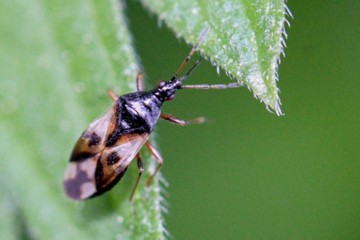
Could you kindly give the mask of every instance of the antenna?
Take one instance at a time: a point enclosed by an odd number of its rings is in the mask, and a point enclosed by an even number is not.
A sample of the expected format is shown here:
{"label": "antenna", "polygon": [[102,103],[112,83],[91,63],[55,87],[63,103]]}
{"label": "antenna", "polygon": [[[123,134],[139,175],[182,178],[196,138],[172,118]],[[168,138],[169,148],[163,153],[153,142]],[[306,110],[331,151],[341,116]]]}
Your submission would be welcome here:
{"label": "antenna", "polygon": [[196,61],[194,65],[190,68],[186,74],[180,78],[179,79],[178,81],[182,83],[183,81],[187,79],[194,69],[201,63],[201,59],[200,59]]}
{"label": "antenna", "polygon": [[[186,66],[196,51],[197,51],[200,44],[205,38],[210,28],[208,25],[202,32],[197,42],[193,47],[187,56],[179,67],[175,74],[171,79],[171,80],[175,80],[178,76],[179,74]],[[187,73],[186,75],[188,75]]]}

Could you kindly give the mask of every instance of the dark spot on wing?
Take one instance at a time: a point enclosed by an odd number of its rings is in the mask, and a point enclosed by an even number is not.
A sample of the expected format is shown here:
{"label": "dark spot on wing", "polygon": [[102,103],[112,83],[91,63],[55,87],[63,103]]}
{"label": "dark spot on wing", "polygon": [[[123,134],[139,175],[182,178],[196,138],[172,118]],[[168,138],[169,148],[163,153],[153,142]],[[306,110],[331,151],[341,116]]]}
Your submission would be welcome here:
{"label": "dark spot on wing", "polygon": [[101,139],[99,135],[97,135],[94,131],[90,136],[89,142],[88,145],[89,147],[96,146],[101,142]]}
{"label": "dark spot on wing", "polygon": [[79,170],[77,166],[77,168],[76,177],[72,179],[66,179],[64,182],[64,188],[67,195],[71,198],[76,200],[80,200],[81,198],[81,187],[84,183],[91,182],[91,179],[89,179],[86,173],[86,172]]}
{"label": "dark spot on wing", "polygon": [[107,160],[107,164],[110,166],[116,163],[120,160],[120,158],[117,152],[112,152],[108,155]]}
{"label": "dark spot on wing", "polygon": [[123,131],[121,129],[117,128],[110,134],[109,135],[106,142],[106,147],[110,147],[114,145],[119,138],[123,133]]}
{"label": "dark spot on wing", "polygon": [[116,126],[113,132],[110,133],[107,138],[105,143],[106,147],[110,147],[114,145],[119,138],[123,133],[121,128],[122,114],[122,109],[123,101],[120,97],[116,103],[114,115],[116,124]]}
{"label": "dark spot on wing", "polygon": [[97,154],[95,153],[85,152],[81,152],[73,151],[70,158],[70,162],[83,160],[93,156]]}
{"label": "dark spot on wing", "polygon": [[117,175],[110,183],[105,186],[97,186],[97,192],[94,193],[90,198],[101,195],[102,194],[108,191],[114,187],[119,181],[123,176],[125,173],[127,169],[126,167],[122,172]]}
{"label": "dark spot on wing", "polygon": [[95,172],[95,177],[96,187],[97,189],[101,188],[103,179],[103,175],[104,175],[103,171],[103,167],[101,161],[98,161],[97,164]]}

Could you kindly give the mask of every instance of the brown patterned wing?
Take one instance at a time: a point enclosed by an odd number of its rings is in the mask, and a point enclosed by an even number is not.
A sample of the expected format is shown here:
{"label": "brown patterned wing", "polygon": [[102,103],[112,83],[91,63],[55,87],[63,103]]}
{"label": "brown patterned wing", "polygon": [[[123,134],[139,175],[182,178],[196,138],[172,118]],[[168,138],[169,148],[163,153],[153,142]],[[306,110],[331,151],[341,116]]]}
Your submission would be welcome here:
{"label": "brown patterned wing", "polygon": [[85,199],[90,197],[96,193],[96,185],[94,175],[95,177],[95,172],[98,160],[101,154],[101,152],[92,156],[79,161],[74,162],[70,162],[68,167],[65,173],[64,181],[63,183],[65,192],[68,197],[76,200],[80,200]]}
{"label": "brown patterned wing", "polygon": [[96,185],[95,174],[97,163],[105,146],[105,141],[107,136],[115,127],[115,119],[114,114],[116,103],[101,117],[91,123],[78,140],[73,150],[70,158],[70,162],[64,176],[64,189],[67,196],[75,200],[85,199],[95,194],[97,190]]}
{"label": "brown patterned wing", "polygon": [[99,195],[111,189],[121,178],[126,171],[129,165],[141,148],[146,142],[150,134],[146,133],[140,134],[128,134],[121,136],[114,146],[110,148],[105,148],[102,152],[100,159],[97,164],[95,177],[96,179],[96,183],[97,193],[94,195]]}
{"label": "brown patterned wing", "polygon": [[93,155],[100,152],[104,149],[106,139],[109,133],[114,131],[116,124],[115,112],[116,110],[116,103],[114,103],[112,107],[101,117],[96,120],[89,125],[87,129],[83,132],[81,137],[80,137],[75,145],[70,158],[70,161],[76,161],[84,159],[84,157],[88,157],[89,155]]}

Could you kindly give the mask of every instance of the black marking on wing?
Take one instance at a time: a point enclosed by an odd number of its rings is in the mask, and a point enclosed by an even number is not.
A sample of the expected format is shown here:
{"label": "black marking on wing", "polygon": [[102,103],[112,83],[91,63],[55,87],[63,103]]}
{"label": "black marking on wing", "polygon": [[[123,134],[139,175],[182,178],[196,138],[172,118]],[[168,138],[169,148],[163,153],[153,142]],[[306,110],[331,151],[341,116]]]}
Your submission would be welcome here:
{"label": "black marking on wing", "polygon": [[121,135],[122,134],[122,130],[121,126],[122,116],[123,101],[120,97],[116,102],[115,112],[114,114],[116,125],[116,126],[113,132],[109,133],[109,134],[106,140],[106,144],[105,142],[106,147],[110,147],[114,145]]}
{"label": "black marking on wing", "polygon": [[107,165],[111,166],[112,165],[116,163],[120,160],[120,158],[117,152],[111,152],[107,157]]}
{"label": "black marking on wing", "polygon": [[64,187],[68,196],[74,199],[80,199],[81,197],[81,188],[78,186],[82,186],[80,185],[87,182],[90,182],[91,180],[84,171],[77,171],[77,173],[76,178],[72,179],[67,179],[69,180],[64,181]]}
{"label": "black marking on wing", "polygon": [[109,135],[106,142],[106,147],[110,147],[113,146],[123,133],[121,129],[117,128],[110,134]]}
{"label": "black marking on wing", "polygon": [[[127,169],[126,167],[122,172],[117,175],[116,176],[111,182],[104,186],[103,184],[102,186],[102,176],[100,180],[100,175],[103,176],[103,174],[99,172],[99,178],[96,179],[97,191],[91,196],[88,198],[92,198],[101,195],[106,192],[110,190],[118,183],[125,173]],[[98,171],[98,168],[97,169]]]}
{"label": "black marking on wing", "polygon": [[101,137],[97,134],[94,131],[90,136],[89,142],[88,145],[90,147],[99,145],[101,141]]}
{"label": "black marking on wing", "polygon": [[97,164],[95,172],[95,177],[96,187],[97,189],[101,188],[101,187],[103,180],[104,173],[103,171],[103,167],[101,161],[98,161]]}
{"label": "black marking on wing", "polygon": [[66,171],[63,184],[66,195],[75,200],[85,199],[97,192],[93,173],[94,174],[96,166],[97,161],[99,161],[100,154],[98,154],[93,157],[79,161],[70,163]]}
{"label": "black marking on wing", "polygon": [[79,152],[73,151],[70,158],[70,162],[73,162],[78,161],[92,157],[98,153],[83,152]]}

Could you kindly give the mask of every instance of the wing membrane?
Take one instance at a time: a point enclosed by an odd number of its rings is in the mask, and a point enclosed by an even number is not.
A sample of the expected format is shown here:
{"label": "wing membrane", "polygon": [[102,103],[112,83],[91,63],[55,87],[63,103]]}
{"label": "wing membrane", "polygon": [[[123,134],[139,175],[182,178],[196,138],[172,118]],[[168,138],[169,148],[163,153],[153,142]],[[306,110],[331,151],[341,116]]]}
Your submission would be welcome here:
{"label": "wing membrane", "polygon": [[109,190],[116,182],[120,180],[119,175],[123,175],[129,165],[144,144],[148,140],[149,134],[145,133],[141,134],[127,134],[119,138],[114,147],[103,149],[100,159],[98,163],[101,167],[98,166],[96,177],[96,184],[98,190],[105,189],[104,191]]}
{"label": "wing membrane", "polygon": [[65,174],[64,183],[65,192],[71,199],[79,200],[89,198],[103,193],[111,189],[121,178],[126,171],[128,166],[148,139],[149,133],[134,133],[121,135],[111,147],[105,147],[105,142],[109,135],[115,130],[117,121],[118,102],[114,102],[113,106],[101,117],[90,124],[78,140],[72,152],[70,159],[70,163]]}
{"label": "wing membrane", "polygon": [[97,189],[96,188],[96,182],[94,176],[98,160],[101,154],[99,153],[87,158],[83,159],[80,161],[70,162],[64,177],[64,185],[65,193],[71,198],[76,200],[85,199],[91,196],[96,193]]}
{"label": "wing membrane", "polygon": [[103,116],[92,122],[84,132],[75,145],[70,158],[70,161],[77,161],[91,156],[100,152],[104,149],[106,139],[108,134],[113,131],[116,125],[116,121],[114,112],[116,108],[114,104]]}

